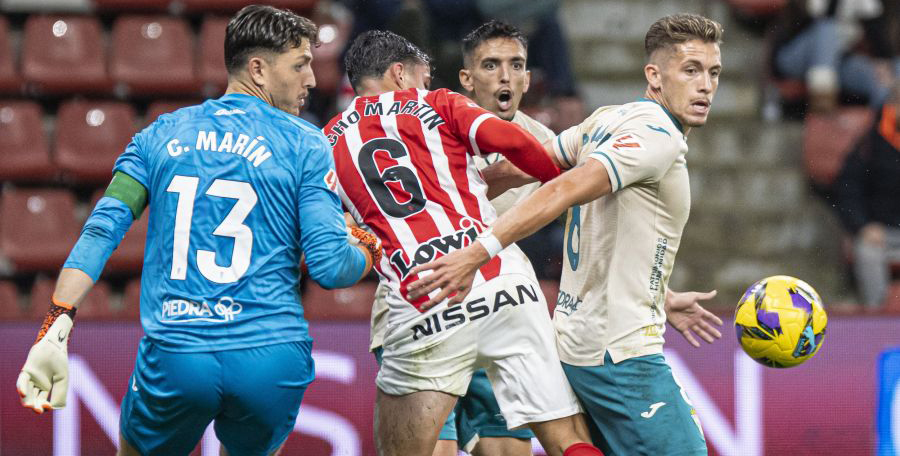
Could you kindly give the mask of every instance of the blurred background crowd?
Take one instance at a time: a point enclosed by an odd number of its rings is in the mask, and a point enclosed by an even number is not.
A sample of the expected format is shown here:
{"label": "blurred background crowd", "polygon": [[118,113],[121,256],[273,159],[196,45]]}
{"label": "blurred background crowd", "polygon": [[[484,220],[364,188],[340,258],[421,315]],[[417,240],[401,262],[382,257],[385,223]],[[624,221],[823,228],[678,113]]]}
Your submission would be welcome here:
{"label": "blurred background crowd", "polygon": [[[462,64],[460,38],[487,19],[499,19],[518,26],[530,39],[528,67],[533,74],[522,109],[557,132],[577,122],[598,106],[629,102],[643,95],[643,36],[649,24],[665,14],[687,11],[708,15],[724,24],[723,74],[708,125],[690,133],[688,161],[692,178],[692,211],[670,285],[673,289],[720,290],[713,310],[730,311],[743,289],[764,276],[784,273],[802,278],[818,289],[831,313],[900,313],[900,55],[900,0],[272,0],[265,3],[294,10],[319,24],[321,45],[314,50],[317,85],[302,116],[319,126],[353,98],[342,64],[343,52],[354,36],[369,29],[389,29],[410,39],[434,56],[434,87],[460,89],[457,74]],[[112,164],[134,133],[163,113],[220,95],[226,83],[222,44],[228,17],[248,2],[236,0],[0,0],[0,320],[40,319],[45,312],[54,279],[89,212],[110,179]],[[134,226],[108,264],[102,279],[79,311],[79,319],[136,320],[146,216]],[[312,319],[368,319],[374,277],[367,284],[332,293],[305,284],[307,315]],[[552,296],[561,269],[563,228],[557,223],[521,243]]]}

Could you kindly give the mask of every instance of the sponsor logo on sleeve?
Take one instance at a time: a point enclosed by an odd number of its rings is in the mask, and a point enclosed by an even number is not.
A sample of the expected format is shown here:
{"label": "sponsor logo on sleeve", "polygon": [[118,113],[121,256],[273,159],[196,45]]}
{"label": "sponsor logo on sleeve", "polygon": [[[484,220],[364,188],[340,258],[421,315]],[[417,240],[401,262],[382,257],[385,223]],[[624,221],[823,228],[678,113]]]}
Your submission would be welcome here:
{"label": "sponsor logo on sleeve", "polygon": [[637,138],[630,134],[626,134],[616,138],[613,143],[611,147],[615,150],[620,152],[631,151],[639,151],[645,149],[643,145]]}
{"label": "sponsor logo on sleeve", "polygon": [[333,192],[337,193],[337,178],[336,174],[334,170],[330,170],[325,174],[324,179],[325,185]]}

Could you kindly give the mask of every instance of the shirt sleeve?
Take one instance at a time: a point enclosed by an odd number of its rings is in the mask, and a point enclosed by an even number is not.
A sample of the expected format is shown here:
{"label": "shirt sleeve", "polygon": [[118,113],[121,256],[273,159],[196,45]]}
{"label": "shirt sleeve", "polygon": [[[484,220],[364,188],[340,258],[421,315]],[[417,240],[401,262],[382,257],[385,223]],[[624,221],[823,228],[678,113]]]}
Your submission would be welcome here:
{"label": "shirt sleeve", "polygon": [[466,143],[469,152],[480,157],[482,153],[500,153],[518,168],[542,182],[546,182],[559,175],[560,171],[546,153],[542,144],[529,133],[514,123],[504,121],[480,107],[466,97],[456,93],[444,90],[437,92],[436,97],[446,96],[446,102],[439,98],[435,104],[448,107],[447,117],[450,127],[458,137],[467,139]]}
{"label": "shirt sleeve", "polygon": [[318,284],[327,289],[347,287],[354,284],[362,277],[365,267],[366,257],[359,249],[349,244],[344,217],[337,191],[337,180],[332,154],[324,136],[317,132],[303,137],[304,150],[301,155],[303,161],[300,176],[298,210],[300,225],[300,243],[310,275]]}
{"label": "shirt sleeve", "polygon": [[587,156],[600,162],[607,168],[613,193],[637,182],[659,180],[672,165],[680,153],[679,142],[669,134],[652,128],[645,122],[634,119],[601,143]]}
{"label": "shirt sleeve", "polygon": [[117,247],[132,224],[133,216],[131,209],[124,203],[117,199],[109,197],[101,197],[84,226],[78,240],[69,255],[62,268],[78,269],[86,273],[94,282],[98,280],[105,265],[111,254]]}
{"label": "shirt sleeve", "polygon": [[144,154],[144,141],[152,126],[145,129],[134,136],[131,141],[126,147],[125,151],[117,159],[113,168],[113,175],[116,172],[122,172],[138,181],[144,188],[149,189],[149,171]]}
{"label": "shirt sleeve", "polygon": [[[482,108],[465,96],[445,89],[441,89],[431,93],[435,99],[433,106],[443,118],[447,121],[450,128],[458,137],[469,139],[465,143],[470,154],[478,156],[482,154],[480,145],[476,141],[475,134],[483,122],[489,118],[497,118],[494,114]],[[492,150],[486,150],[485,153],[496,152]]]}
{"label": "shirt sleeve", "polygon": [[582,139],[582,135],[580,131],[580,125],[575,125],[558,134],[552,144],[554,153],[561,164],[567,169],[574,167],[578,162],[578,158],[581,148],[585,143]]}

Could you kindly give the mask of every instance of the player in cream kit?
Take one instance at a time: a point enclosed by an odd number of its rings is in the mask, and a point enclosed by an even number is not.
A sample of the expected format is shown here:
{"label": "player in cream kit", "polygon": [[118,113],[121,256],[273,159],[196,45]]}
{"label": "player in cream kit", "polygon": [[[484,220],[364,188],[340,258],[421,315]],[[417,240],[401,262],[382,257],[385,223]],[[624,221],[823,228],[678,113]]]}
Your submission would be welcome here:
{"label": "player in cream kit", "polygon": [[[644,69],[648,84],[644,98],[628,104],[600,108],[580,124],[561,133],[552,146],[561,167],[574,169],[546,184],[520,204],[508,211],[475,244],[412,270],[422,278],[409,286],[411,300],[432,292],[424,308],[455,293],[450,303],[466,301],[472,271],[507,245],[530,234],[568,209],[563,274],[554,319],[559,353],[566,375],[587,413],[593,442],[607,455],[705,455],[708,449],[695,411],[662,355],[669,279],[690,208],[690,189],[686,157],[689,128],[704,126],[722,69],[719,46],[722,30],[720,24],[698,15],[678,14],[660,19],[650,27],[645,40],[648,62]],[[699,318],[693,329],[705,339],[715,332],[708,318]]]}

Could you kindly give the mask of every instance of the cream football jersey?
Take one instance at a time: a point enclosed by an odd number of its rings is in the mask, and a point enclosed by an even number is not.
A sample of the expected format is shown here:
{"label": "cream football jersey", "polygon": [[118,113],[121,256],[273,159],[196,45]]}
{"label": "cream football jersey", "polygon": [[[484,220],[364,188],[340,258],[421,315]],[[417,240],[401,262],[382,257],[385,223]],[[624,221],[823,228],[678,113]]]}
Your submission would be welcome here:
{"label": "cream football jersey", "polygon": [[[384,333],[386,329],[388,306],[385,300],[388,290],[386,286],[380,283],[377,289],[371,317],[370,351],[382,345]],[[527,185],[509,190],[491,200],[491,205],[495,208],[498,217],[518,202],[524,200],[540,186],[540,182],[535,182]],[[550,129],[521,111],[517,111],[512,121],[530,133],[540,142],[545,144],[554,140],[554,133]],[[497,153],[488,153],[484,151],[483,155],[472,157],[479,170],[506,158]]]}
{"label": "cream football jersey", "polygon": [[690,207],[690,189],[685,157],[687,146],[680,123],[657,103],[645,99],[624,105],[601,107],[581,123],[562,132],[554,143],[554,153],[569,166],[577,166],[595,159],[606,168],[613,192],[586,204],[569,208],[567,220],[562,278],[554,318],[561,360],[570,365],[586,366],[602,364],[607,351],[615,363],[629,358],[662,352],[665,323],[664,302],[667,285]]}

